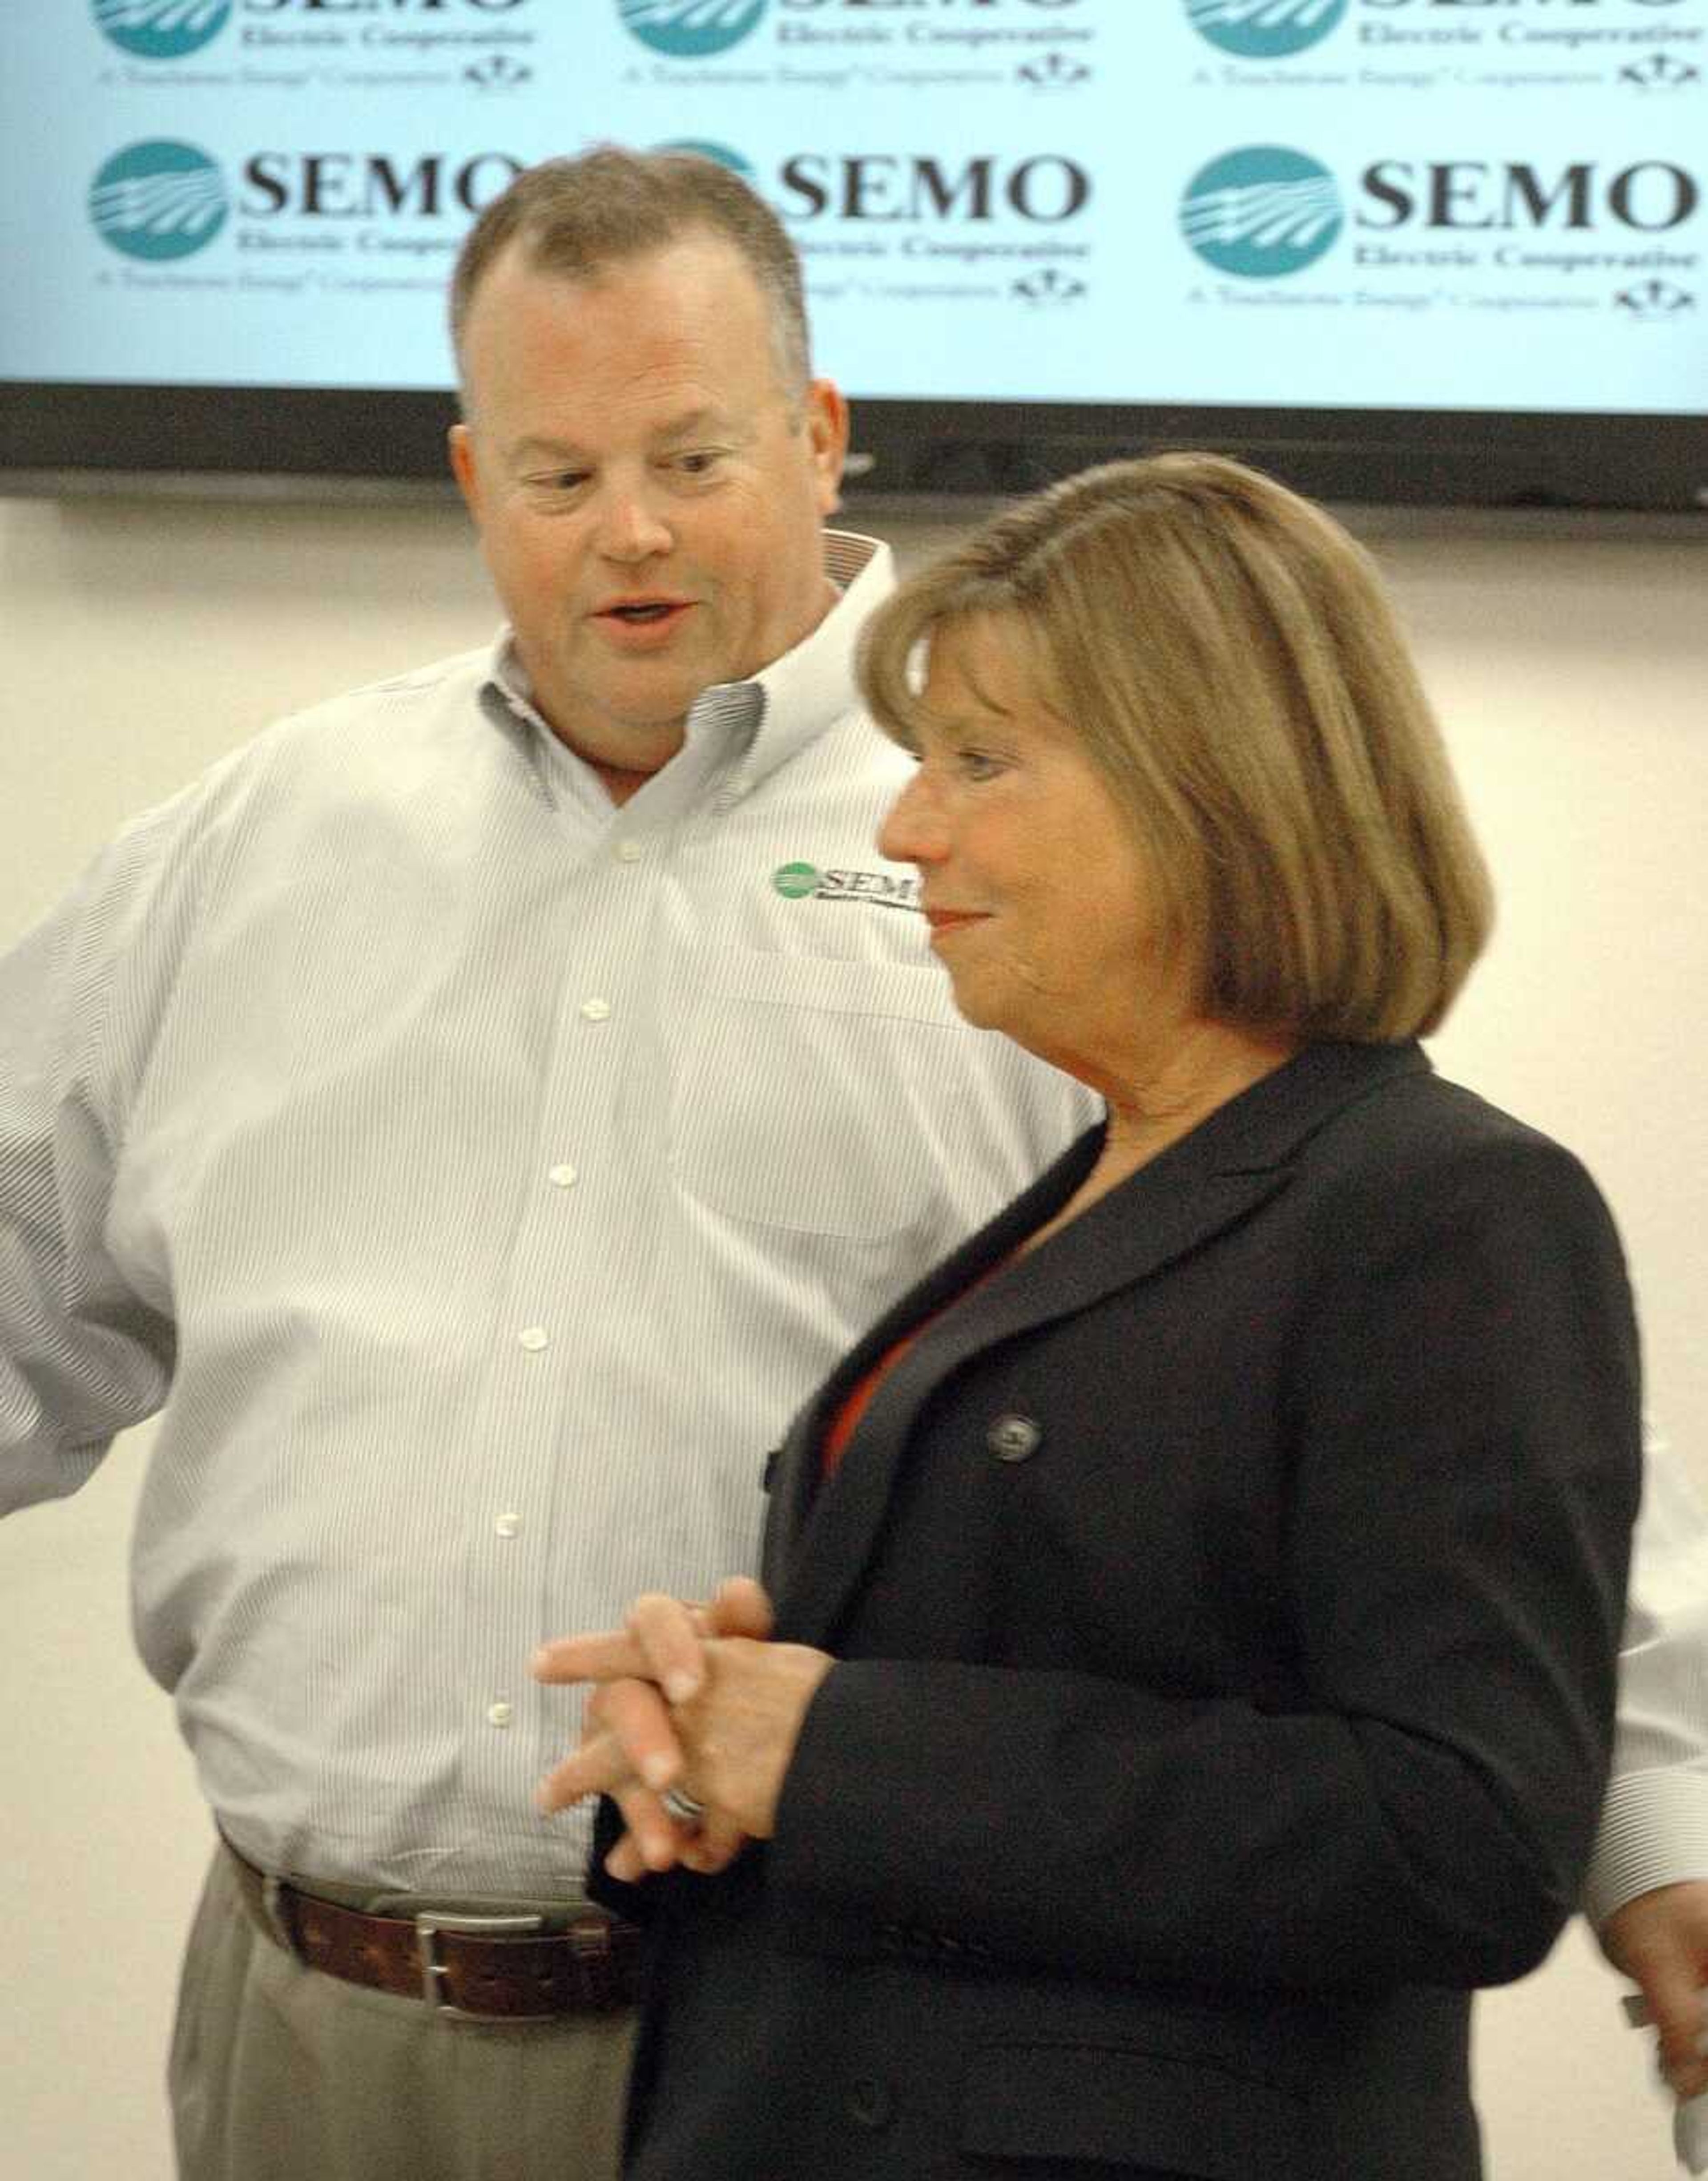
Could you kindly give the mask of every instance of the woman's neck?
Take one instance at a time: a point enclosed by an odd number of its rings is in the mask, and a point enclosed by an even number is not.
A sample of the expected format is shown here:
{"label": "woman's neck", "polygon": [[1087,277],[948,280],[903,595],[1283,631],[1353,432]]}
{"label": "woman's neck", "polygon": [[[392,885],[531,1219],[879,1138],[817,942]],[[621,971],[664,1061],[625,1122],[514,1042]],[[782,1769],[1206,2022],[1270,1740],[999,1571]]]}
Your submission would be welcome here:
{"label": "woman's neck", "polygon": [[1162,1046],[1131,1070],[1099,1085],[1110,1113],[1104,1157],[1121,1161],[1131,1172],[1189,1133],[1215,1111],[1293,1057],[1303,1041],[1295,1035],[1259,1033],[1242,1027],[1198,1019],[1180,1024]]}
{"label": "woman's neck", "polygon": [[1289,1035],[1268,1035],[1225,1024],[1193,1020],[1179,1025],[1157,1056],[1113,1077],[1101,1071],[1093,1086],[1103,1095],[1109,1110],[1105,1140],[1095,1164],[1066,1203],[1021,1245],[1021,1254],[1035,1247],[1205,1120],[1212,1113],[1286,1063],[1299,1051],[1303,1040]]}

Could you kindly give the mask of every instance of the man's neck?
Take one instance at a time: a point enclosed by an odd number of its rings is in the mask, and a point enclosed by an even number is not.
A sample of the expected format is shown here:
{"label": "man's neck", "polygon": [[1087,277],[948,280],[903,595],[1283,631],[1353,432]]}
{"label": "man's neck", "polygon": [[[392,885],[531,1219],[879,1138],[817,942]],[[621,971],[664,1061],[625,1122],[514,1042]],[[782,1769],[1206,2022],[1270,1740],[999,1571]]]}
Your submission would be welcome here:
{"label": "man's neck", "polygon": [[663,766],[638,770],[618,767],[584,758],[582,761],[601,782],[615,807],[622,807]]}

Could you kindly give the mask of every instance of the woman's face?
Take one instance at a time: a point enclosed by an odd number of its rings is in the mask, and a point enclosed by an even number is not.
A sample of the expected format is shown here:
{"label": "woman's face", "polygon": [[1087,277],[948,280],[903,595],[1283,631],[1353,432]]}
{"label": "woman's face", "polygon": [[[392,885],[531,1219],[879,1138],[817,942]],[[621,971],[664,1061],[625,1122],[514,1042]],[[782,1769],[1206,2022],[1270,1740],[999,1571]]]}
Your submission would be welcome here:
{"label": "woman's face", "polygon": [[1138,848],[1099,770],[1075,732],[1037,695],[1022,624],[995,614],[945,623],[932,638],[918,770],[890,810],[878,837],[883,854],[917,866],[933,947],[950,972],[959,1012],[1097,1085],[1129,1076],[1135,1057],[1157,1035],[1164,995],[1154,952],[1146,873]]}

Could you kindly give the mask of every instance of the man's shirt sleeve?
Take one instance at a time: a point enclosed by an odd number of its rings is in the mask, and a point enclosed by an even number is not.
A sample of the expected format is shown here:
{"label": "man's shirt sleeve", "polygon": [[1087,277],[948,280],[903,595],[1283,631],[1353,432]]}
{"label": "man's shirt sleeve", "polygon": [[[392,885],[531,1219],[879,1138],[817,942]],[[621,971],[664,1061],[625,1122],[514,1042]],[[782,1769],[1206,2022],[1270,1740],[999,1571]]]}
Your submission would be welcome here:
{"label": "man's shirt sleeve", "polygon": [[160,997],[159,952],[174,920],[160,899],[159,879],[185,798],[129,828],[62,903],[0,963],[0,1513],[72,1492],[88,1478],[118,1431],[142,1421],[163,1405],[169,1385],[174,1342],[167,1297],[142,1298],[124,1278],[109,1249],[109,1214],[123,1134],[123,1085],[106,1058],[115,1010],[146,1049],[145,1014]]}
{"label": "man's shirt sleeve", "polygon": [[1619,1710],[1611,1783],[1584,1894],[1585,1913],[1597,1924],[1635,1896],[1682,1880],[1708,1878],[1708,1519],[1689,1477],[1665,1440],[1651,1429],[1646,1435],[1644,1503],[1636,1533],[1620,1670]]}

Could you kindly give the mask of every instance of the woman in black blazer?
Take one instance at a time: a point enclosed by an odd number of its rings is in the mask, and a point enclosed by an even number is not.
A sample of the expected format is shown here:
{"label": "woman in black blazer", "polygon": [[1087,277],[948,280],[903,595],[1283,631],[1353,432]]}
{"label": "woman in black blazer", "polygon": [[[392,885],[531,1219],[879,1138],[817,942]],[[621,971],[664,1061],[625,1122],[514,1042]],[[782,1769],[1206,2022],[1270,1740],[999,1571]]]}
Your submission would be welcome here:
{"label": "woman in black blazer", "polygon": [[601,1788],[616,1797],[607,1866],[656,1936],[630,2118],[629,2172],[642,2181],[836,2181],[836,2176],[1194,2176],[1240,2181],[1470,2181],[1481,2169],[1466,2068],[1470,1990],[1533,1968],[1573,1908],[1603,1789],[1639,1454],[1637,1345],[1617,1240],[1593,1184],[1564,1150],[1435,1074],[1415,1041],[1441,1020],[1486,933],[1487,887],[1428,708],[1364,556],[1329,519],[1266,479],[1219,459],[1175,456],[1096,470],[1000,518],[879,610],[863,661],[874,715],[920,759],[880,844],[920,870],[924,911],[963,1013],[1070,1069],[1104,1095],[1108,1121],[889,1313],[803,1412],[770,1466],[764,1587],[730,1585],[708,1610],[642,1599],[625,1631],[548,1646],[542,1677],[600,1681],[584,1746],[545,1785],[546,1808]]}

